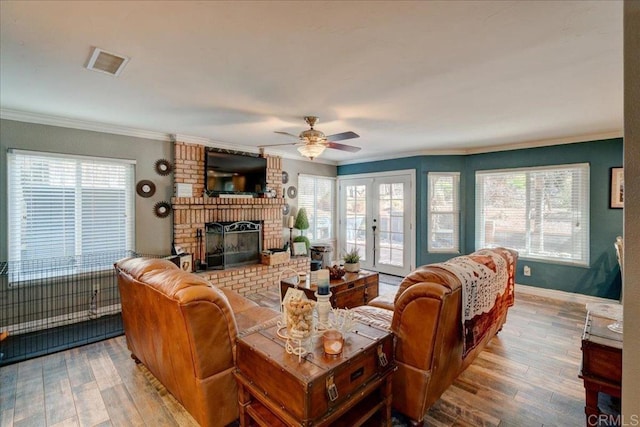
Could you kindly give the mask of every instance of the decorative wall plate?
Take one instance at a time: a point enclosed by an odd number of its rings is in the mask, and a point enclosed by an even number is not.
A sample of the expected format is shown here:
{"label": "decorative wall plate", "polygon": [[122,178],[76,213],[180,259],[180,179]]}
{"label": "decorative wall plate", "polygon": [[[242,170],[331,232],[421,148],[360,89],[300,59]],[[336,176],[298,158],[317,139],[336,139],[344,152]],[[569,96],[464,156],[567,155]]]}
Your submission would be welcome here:
{"label": "decorative wall plate", "polygon": [[290,205],[287,203],[286,202],[283,206],[283,213],[284,215],[288,215],[290,211]]}
{"label": "decorative wall plate", "polygon": [[139,196],[147,198],[153,196],[155,193],[156,189],[155,185],[152,181],[148,180],[142,180],[137,183],[136,187],[136,191]]}
{"label": "decorative wall plate", "polygon": [[289,179],[289,175],[288,172],[284,171],[282,171],[282,184],[284,184],[288,183]]}
{"label": "decorative wall plate", "polygon": [[162,201],[155,204],[154,208],[154,212],[156,216],[160,218],[164,218],[168,216],[170,214],[171,210],[171,205],[167,202],[166,201]]}
{"label": "decorative wall plate", "polygon": [[164,159],[160,159],[155,162],[155,169],[158,174],[164,176],[169,175],[172,171],[173,167],[172,165],[168,160]]}
{"label": "decorative wall plate", "polygon": [[289,186],[287,189],[287,196],[292,199],[295,199],[297,195],[297,188],[294,186]]}

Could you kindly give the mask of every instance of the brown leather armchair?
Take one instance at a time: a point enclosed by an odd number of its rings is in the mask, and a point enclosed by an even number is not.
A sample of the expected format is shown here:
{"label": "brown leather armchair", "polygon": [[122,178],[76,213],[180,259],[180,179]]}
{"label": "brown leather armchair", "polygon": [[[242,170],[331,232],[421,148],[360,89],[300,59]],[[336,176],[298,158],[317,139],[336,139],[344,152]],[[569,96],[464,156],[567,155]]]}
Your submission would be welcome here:
{"label": "brown leather armchair", "polygon": [[238,405],[237,386],[233,373],[235,365],[235,344],[238,333],[279,316],[278,312],[262,307],[230,290],[219,289],[200,276],[183,271],[170,261],[159,259],[131,258],[119,261],[115,264],[121,298],[123,323],[128,347],[134,359],[144,364],[151,372],[202,426],[224,426],[238,418]]}
{"label": "brown leather armchair", "polygon": [[[507,277],[507,286],[504,292],[496,297],[494,306],[488,313],[481,315],[476,327],[482,334],[470,338],[462,315],[463,285],[460,279],[446,263],[427,265],[420,267],[405,277],[393,298],[382,296],[371,301],[368,305],[353,309],[359,319],[392,330],[397,338],[395,357],[398,368],[393,379],[393,407],[416,422],[422,422],[427,410],[486,346],[506,321],[508,307],[513,304],[515,268],[518,255],[514,250],[499,248],[477,252],[461,258],[472,259],[490,269],[496,267],[493,257],[501,257],[506,262],[499,262],[506,271],[502,271],[502,278]],[[484,286],[481,278],[477,286]],[[467,345],[465,340],[471,340],[471,345]]]}

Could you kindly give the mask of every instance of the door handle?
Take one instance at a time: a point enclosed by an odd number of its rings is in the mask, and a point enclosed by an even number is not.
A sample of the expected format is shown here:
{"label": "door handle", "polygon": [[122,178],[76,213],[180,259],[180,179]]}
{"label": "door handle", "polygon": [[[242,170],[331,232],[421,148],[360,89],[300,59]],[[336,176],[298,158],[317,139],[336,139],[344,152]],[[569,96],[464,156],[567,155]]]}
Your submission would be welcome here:
{"label": "door handle", "polygon": [[372,231],[373,243],[373,255],[372,266],[375,267],[376,265],[376,250],[377,252],[376,243],[376,231],[377,227],[376,222],[377,224],[377,219],[374,218],[372,222]]}

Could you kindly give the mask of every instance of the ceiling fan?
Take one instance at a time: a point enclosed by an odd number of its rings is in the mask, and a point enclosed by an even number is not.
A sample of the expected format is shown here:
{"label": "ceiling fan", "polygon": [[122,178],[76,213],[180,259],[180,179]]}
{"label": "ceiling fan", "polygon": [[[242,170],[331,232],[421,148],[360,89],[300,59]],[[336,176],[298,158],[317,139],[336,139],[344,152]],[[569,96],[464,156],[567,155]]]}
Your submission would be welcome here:
{"label": "ceiling fan", "polygon": [[310,127],[310,129],[302,131],[298,136],[284,131],[275,131],[275,133],[286,135],[299,139],[299,142],[282,144],[263,145],[259,148],[290,145],[298,145],[298,151],[304,156],[312,160],[320,155],[327,148],[335,149],[350,152],[357,152],[362,148],[334,142],[349,139],[357,138],[360,136],[354,132],[349,131],[327,136],[321,131],[314,129],[314,125],[320,120],[315,116],[305,116],[304,120]]}

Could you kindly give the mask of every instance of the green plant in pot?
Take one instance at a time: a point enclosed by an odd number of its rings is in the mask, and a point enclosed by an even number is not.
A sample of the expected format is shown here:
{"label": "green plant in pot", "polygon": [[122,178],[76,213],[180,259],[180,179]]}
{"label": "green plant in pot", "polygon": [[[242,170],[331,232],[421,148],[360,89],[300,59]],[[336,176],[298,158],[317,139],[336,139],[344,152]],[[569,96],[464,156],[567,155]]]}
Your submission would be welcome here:
{"label": "green plant in pot", "polygon": [[310,246],[310,242],[308,238],[304,235],[304,231],[309,228],[309,223],[305,207],[298,210],[295,223],[293,227],[301,231],[301,235],[297,236],[292,240],[295,242],[304,242],[308,253]]}
{"label": "green plant in pot", "polygon": [[358,249],[354,247],[343,256],[344,266],[345,271],[354,273],[360,271],[360,257]]}

